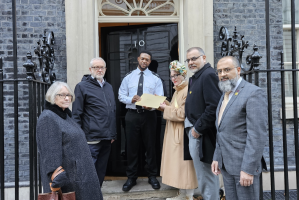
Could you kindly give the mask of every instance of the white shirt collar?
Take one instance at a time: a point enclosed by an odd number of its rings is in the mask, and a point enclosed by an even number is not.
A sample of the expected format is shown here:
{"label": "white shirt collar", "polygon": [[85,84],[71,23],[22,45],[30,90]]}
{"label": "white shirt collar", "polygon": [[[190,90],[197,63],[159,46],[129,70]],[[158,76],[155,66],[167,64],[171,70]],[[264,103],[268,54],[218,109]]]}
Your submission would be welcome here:
{"label": "white shirt collar", "polygon": [[148,68],[146,70],[142,71],[138,68],[140,67],[137,67],[137,73],[140,74],[140,72],[143,72],[145,76],[146,75],[151,72],[150,71]]}

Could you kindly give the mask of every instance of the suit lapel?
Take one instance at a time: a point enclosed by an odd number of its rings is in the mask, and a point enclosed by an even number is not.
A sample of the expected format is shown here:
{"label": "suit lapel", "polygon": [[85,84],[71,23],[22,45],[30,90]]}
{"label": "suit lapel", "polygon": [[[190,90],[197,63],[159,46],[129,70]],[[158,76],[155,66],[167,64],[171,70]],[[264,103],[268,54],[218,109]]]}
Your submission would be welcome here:
{"label": "suit lapel", "polygon": [[[240,93],[244,87],[246,82],[245,83],[244,78],[239,85],[235,92],[229,101],[223,113],[219,126],[220,127],[222,122],[225,117],[225,115],[230,107],[232,105],[239,95],[235,93]],[[223,99],[222,97],[221,99]],[[222,104],[222,101],[221,102]],[[219,113],[219,110],[218,111]],[[217,115],[218,117],[218,114]]]}

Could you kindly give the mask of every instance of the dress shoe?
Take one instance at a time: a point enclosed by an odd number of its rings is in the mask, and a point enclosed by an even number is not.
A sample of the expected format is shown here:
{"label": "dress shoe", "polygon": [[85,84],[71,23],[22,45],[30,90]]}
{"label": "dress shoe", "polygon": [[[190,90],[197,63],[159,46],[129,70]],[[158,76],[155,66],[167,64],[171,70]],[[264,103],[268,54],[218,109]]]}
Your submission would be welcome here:
{"label": "dress shoe", "polygon": [[155,189],[160,189],[160,184],[156,178],[157,177],[149,177],[148,183],[151,184],[152,188]]}
{"label": "dress shoe", "polygon": [[127,191],[131,190],[132,187],[136,185],[136,180],[128,178],[126,182],[123,186],[122,189],[123,191]]}

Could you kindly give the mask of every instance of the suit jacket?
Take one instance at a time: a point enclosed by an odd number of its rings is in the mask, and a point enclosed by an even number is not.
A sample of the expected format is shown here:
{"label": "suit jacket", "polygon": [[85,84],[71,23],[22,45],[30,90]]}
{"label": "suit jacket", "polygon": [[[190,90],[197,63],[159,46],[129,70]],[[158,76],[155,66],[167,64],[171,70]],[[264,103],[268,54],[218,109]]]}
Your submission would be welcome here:
{"label": "suit jacket", "polygon": [[[196,130],[202,135],[201,138],[203,142],[202,148],[199,148],[200,154],[204,156],[200,160],[206,163],[212,164],[213,156],[216,144],[216,133],[217,133],[215,125],[216,115],[216,110],[219,100],[221,96],[221,92],[218,87],[219,78],[215,75],[215,71],[208,62],[197,72],[189,79],[189,84],[187,97],[185,107],[185,112],[188,119],[193,125]],[[187,159],[189,150],[187,133],[185,134],[184,141],[184,159]]]}
{"label": "suit jacket", "polygon": [[232,175],[239,175],[241,170],[252,175],[256,175],[262,172],[261,160],[267,136],[267,122],[268,118],[267,113],[266,93],[260,88],[243,80],[242,80],[235,92],[229,101],[223,113],[219,126],[218,125],[218,118],[219,112],[224,96],[223,94],[216,110],[216,122],[217,132],[216,149],[214,155],[213,160],[218,161],[219,168],[223,168],[223,163],[227,172]]}

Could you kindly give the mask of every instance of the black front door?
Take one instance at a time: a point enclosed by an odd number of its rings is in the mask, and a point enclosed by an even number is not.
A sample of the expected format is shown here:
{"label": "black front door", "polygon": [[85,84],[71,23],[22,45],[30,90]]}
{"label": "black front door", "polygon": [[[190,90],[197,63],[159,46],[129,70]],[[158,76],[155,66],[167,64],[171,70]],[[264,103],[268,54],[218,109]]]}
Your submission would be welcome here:
{"label": "black front door", "polygon": [[[149,68],[151,70],[159,74],[164,83],[165,96],[169,98],[172,97],[173,90],[171,81],[169,79],[169,63],[173,60],[178,60],[178,35],[177,24],[155,24],[151,25],[114,27],[101,28],[101,38],[102,44],[101,48],[103,57],[107,63],[107,67],[106,78],[108,82],[112,84],[115,96],[118,97],[118,90],[122,80],[127,73],[137,68],[138,63],[137,61],[138,53],[142,50],[149,50],[152,54],[152,63]],[[125,116],[126,112],[125,105],[121,103],[116,99],[117,105],[117,140],[113,143],[107,170],[107,175],[120,176],[125,176],[126,162],[126,141],[125,122]],[[160,111],[156,111],[158,116],[157,123],[157,128],[156,132],[157,136],[156,146],[158,169],[160,169],[162,146],[165,127],[165,122]],[[145,166],[146,166],[144,149],[141,144],[139,160],[139,176],[146,176]]]}

